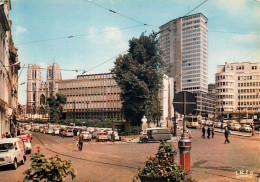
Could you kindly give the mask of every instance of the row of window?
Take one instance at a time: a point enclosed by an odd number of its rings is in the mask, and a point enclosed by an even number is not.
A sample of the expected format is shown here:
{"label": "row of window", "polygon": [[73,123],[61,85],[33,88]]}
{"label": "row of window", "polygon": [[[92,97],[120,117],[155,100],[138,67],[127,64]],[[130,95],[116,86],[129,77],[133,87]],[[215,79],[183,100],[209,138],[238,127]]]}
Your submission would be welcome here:
{"label": "row of window", "polygon": [[200,32],[200,29],[193,29],[195,30],[186,31],[182,33],[182,35],[186,35],[191,34],[196,32]]}
{"label": "row of window", "polygon": [[234,99],[234,96],[232,95],[217,95],[216,98],[219,99]]}
{"label": "row of window", "polygon": [[251,105],[260,105],[260,101],[252,101],[248,102],[238,102],[238,105],[248,105],[246,106]]}
{"label": "row of window", "polygon": [[218,81],[217,86],[233,86],[233,82],[219,82]]}
{"label": "row of window", "polygon": [[191,87],[189,88],[185,88],[181,89],[185,91],[186,90],[199,90],[201,88],[199,87]]}
{"label": "row of window", "polygon": [[238,80],[253,80],[258,79],[256,80],[260,79],[260,75],[255,75],[251,76],[238,76]]}
{"label": "row of window", "polygon": [[217,107],[218,106],[223,105],[232,105],[233,107],[234,103],[233,101],[222,101],[220,102],[216,102]]}
{"label": "row of window", "polygon": [[182,43],[191,42],[192,41],[196,41],[200,40],[200,37],[194,37],[192,38],[183,40]]}
{"label": "row of window", "polygon": [[235,76],[227,75],[224,75],[220,76],[216,76],[216,81],[226,79],[233,79],[234,77]]}
{"label": "row of window", "polygon": [[238,89],[238,93],[251,93],[260,92],[260,89]]}
{"label": "row of window", "polygon": [[200,33],[197,33],[193,34],[183,35],[182,38],[185,39],[192,37],[193,37],[197,36],[195,37],[200,36]]}
{"label": "row of window", "polygon": [[199,45],[200,43],[200,41],[196,41],[198,42],[186,43],[188,44],[183,44],[183,47],[187,47],[193,45]]}
{"label": "row of window", "polygon": [[238,83],[238,87],[243,87],[256,86],[260,86],[260,82],[249,82],[251,83],[248,82],[246,83]]}
{"label": "row of window", "polygon": [[200,45],[195,45],[197,46],[193,46],[181,49],[184,51],[194,49],[200,48]]}
{"label": "row of window", "polygon": [[216,93],[223,93],[221,92],[233,93],[234,91],[234,89],[229,88],[225,88],[223,89],[216,89]]}
{"label": "row of window", "polygon": [[186,26],[194,23],[199,23],[200,21],[198,18],[197,20],[191,21],[184,23],[182,23],[182,26]]}
{"label": "row of window", "polygon": [[185,21],[199,17],[200,17],[200,14],[195,14],[197,15],[192,15],[188,17],[183,18],[182,20]]}
{"label": "row of window", "polygon": [[183,55],[191,54],[192,53],[196,53],[202,51],[200,49],[196,49],[196,50],[187,51],[183,51]]}
{"label": "row of window", "polygon": [[196,26],[185,27],[187,28],[182,28],[182,31],[190,30],[191,29],[195,29],[200,27],[200,25],[194,25]]}
{"label": "row of window", "polygon": [[181,57],[184,59],[186,59],[192,57],[199,57],[201,55],[199,54],[190,54],[192,55],[188,55]]}
{"label": "row of window", "polygon": [[260,95],[241,95],[237,97],[239,98],[237,99],[260,99]]}

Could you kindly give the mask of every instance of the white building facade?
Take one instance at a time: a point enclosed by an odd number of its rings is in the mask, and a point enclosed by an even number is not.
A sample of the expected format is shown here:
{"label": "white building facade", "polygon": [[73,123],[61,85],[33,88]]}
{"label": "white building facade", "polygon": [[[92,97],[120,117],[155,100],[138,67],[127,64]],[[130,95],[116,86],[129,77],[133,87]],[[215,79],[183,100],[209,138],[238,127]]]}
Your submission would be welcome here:
{"label": "white building facade", "polygon": [[216,80],[216,114],[224,117],[225,118],[237,118],[241,119],[249,116],[255,113],[260,112],[260,68],[258,63],[242,62],[244,63],[225,63],[225,65],[220,65],[217,67]]}
{"label": "white building facade", "polygon": [[5,0],[3,5],[0,1],[0,140],[3,134],[7,132],[15,135],[16,131],[16,125],[17,121],[16,118],[18,110],[18,70],[20,69],[20,65],[18,61],[17,49],[14,45],[12,38],[11,31],[11,20],[9,20],[9,12],[11,9],[11,4],[10,0]]}

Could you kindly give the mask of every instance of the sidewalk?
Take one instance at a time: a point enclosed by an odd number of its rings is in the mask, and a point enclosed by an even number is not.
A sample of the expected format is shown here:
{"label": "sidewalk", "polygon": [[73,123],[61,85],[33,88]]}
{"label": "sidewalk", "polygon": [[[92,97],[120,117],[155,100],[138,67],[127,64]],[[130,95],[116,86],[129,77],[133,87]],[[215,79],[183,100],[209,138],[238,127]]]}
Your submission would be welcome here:
{"label": "sidewalk", "polygon": [[[252,133],[248,133],[235,131],[230,131],[231,133],[231,135],[241,136],[246,137],[252,137]],[[221,129],[219,129],[215,128],[215,132],[222,133],[224,133],[224,129],[223,128],[221,132]],[[255,134],[257,134],[256,132]]]}

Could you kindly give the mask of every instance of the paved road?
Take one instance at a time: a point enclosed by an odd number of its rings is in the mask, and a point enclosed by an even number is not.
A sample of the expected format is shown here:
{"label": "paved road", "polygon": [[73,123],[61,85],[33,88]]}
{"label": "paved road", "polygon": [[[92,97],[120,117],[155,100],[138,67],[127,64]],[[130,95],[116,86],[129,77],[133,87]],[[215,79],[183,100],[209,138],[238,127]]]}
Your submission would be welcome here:
{"label": "paved road", "polygon": [[[88,179],[95,182],[106,181],[130,182],[137,173],[139,167],[144,165],[147,156],[153,155],[156,153],[159,143],[153,143],[143,144],[137,143],[117,142],[113,143],[107,142],[94,142],[96,141],[84,142],[83,151],[77,151],[75,138],[63,138],[56,136],[44,135],[35,132],[33,142],[33,152],[35,152],[36,146],[41,146],[41,152],[48,157],[58,154],[60,154],[63,159],[71,160],[74,168],[79,172],[75,180],[76,181],[85,181]],[[199,181],[250,181],[250,178],[236,178],[236,170],[252,170],[256,174],[258,171],[258,150],[259,142],[256,137],[250,138],[231,136],[231,144],[224,144],[224,135],[217,132],[214,139],[204,139],[200,137],[200,130],[192,130],[192,147],[191,156],[192,176]],[[18,181],[22,181],[23,177],[22,172],[29,168],[30,162],[28,159],[25,165],[20,166],[16,171],[0,168],[0,181],[13,182]],[[173,145],[177,146],[176,141]]]}

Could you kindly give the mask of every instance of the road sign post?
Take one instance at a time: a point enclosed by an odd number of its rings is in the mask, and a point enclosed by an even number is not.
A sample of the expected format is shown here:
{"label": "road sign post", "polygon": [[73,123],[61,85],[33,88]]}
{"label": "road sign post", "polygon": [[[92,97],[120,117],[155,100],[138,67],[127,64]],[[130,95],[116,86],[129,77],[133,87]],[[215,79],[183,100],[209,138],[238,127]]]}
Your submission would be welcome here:
{"label": "road sign post", "polygon": [[178,141],[178,146],[180,150],[180,164],[184,169],[187,172],[191,171],[190,170],[190,157],[191,145],[191,141],[189,137],[188,138],[188,134],[186,126],[186,122],[185,120],[186,114],[192,113],[196,107],[196,99],[191,92],[182,91],[175,95],[173,102],[173,106],[175,110],[179,113],[184,115],[183,122],[183,133],[179,142]]}

